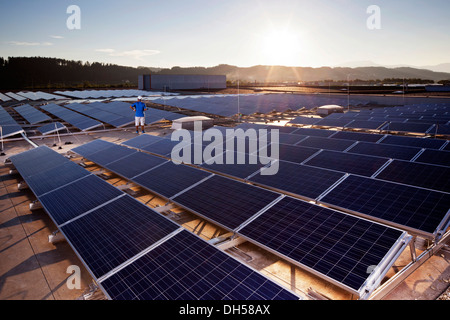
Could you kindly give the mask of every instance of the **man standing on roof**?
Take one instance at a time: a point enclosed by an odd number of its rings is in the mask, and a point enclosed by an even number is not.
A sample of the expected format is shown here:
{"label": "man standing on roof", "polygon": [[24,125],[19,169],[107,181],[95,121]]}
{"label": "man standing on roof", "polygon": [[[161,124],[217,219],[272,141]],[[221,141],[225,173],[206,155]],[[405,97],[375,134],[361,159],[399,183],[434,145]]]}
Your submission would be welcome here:
{"label": "man standing on roof", "polygon": [[136,133],[139,134],[139,127],[140,125],[142,129],[142,133],[145,133],[145,116],[144,112],[147,111],[147,105],[142,102],[142,98],[143,97],[139,96],[138,101],[131,106],[130,107],[135,113],[135,117]]}

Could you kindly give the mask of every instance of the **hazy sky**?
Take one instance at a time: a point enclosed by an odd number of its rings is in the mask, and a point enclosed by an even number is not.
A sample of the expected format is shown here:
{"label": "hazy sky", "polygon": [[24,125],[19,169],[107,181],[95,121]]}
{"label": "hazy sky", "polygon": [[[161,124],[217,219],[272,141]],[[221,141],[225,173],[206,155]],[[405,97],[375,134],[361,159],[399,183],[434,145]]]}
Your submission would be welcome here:
{"label": "hazy sky", "polygon": [[[170,67],[175,66],[214,66],[220,64],[229,64],[245,67],[263,64],[275,64],[293,66],[332,66],[351,61],[371,61],[384,65],[394,65],[405,64],[421,66],[450,62],[450,0],[329,0],[170,0],[161,1],[139,0],[124,1],[100,0],[79,1],[53,0],[0,0],[0,56],[42,56],[94,62],[104,62],[132,66]],[[377,5],[380,9],[380,19],[372,20],[372,13],[366,13],[369,5]],[[70,5],[77,5],[80,9],[80,19],[75,19],[67,10]],[[69,29],[67,25],[68,18],[72,23],[80,21],[80,29]],[[367,25],[368,18],[372,23],[378,23],[379,29],[370,29]]]}

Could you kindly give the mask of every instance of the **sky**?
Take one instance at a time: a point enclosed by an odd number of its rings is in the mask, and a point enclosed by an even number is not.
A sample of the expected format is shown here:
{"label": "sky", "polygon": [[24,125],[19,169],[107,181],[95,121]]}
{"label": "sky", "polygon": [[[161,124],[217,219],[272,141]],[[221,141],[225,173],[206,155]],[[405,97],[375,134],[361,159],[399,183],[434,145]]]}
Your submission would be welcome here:
{"label": "sky", "polygon": [[[170,68],[174,66],[189,67],[199,66],[208,67],[225,64],[247,67],[258,65],[279,65],[308,67],[335,66],[354,61],[369,61],[386,66],[404,65],[427,66],[450,62],[450,0],[442,0],[225,0],[167,0],[163,1],[141,0],[121,1],[107,0],[16,0],[12,1],[0,0],[0,57],[19,56],[37,56],[116,64],[120,65]],[[80,11],[71,9],[74,4]]]}

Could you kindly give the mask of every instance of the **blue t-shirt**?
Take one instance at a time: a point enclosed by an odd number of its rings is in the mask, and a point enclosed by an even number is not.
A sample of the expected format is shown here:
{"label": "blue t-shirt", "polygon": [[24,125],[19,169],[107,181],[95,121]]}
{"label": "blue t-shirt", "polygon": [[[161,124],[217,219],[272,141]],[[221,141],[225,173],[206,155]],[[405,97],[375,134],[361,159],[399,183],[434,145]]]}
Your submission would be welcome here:
{"label": "blue t-shirt", "polygon": [[135,109],[135,116],[138,117],[144,117],[144,111],[147,110],[146,105],[143,103],[138,101],[131,106]]}

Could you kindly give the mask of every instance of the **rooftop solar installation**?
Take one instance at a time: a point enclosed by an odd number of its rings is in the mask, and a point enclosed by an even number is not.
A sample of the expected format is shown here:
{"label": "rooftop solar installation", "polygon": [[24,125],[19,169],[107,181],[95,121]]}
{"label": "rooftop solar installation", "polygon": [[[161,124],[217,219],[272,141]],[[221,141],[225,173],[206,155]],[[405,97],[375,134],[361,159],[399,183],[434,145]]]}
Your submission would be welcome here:
{"label": "rooftop solar installation", "polygon": [[13,99],[18,101],[22,101],[27,100],[27,98],[20,95],[16,94],[12,92],[7,92],[9,93],[4,93],[8,96]]}
{"label": "rooftop solar installation", "polygon": [[56,122],[45,125],[44,125],[38,128],[38,131],[43,135],[48,135],[53,133],[58,132],[62,130],[67,129],[67,127],[59,122]]}
{"label": "rooftop solar installation", "polygon": [[389,159],[385,158],[370,156],[366,155],[354,154],[324,150],[304,163],[311,166],[334,170],[346,173],[351,173],[370,177],[378,171],[381,167],[387,163]]}
{"label": "rooftop solar installation", "polygon": [[0,93],[0,100],[4,101],[5,102],[12,100],[13,99],[7,96],[2,93]]}
{"label": "rooftop solar installation", "polygon": [[450,204],[450,194],[374,179],[351,175],[340,183],[320,200],[320,202],[338,208],[378,220],[400,228],[404,228],[427,237],[434,237],[439,233],[448,219]]}
{"label": "rooftop solar installation", "polygon": [[120,128],[134,123],[134,117],[131,113],[129,116],[121,115],[100,109],[90,105],[75,103],[65,105],[65,107],[70,109],[81,113],[85,115],[111,125],[117,128]]}
{"label": "rooftop solar installation", "polygon": [[419,154],[421,155],[413,162],[416,162],[432,164],[440,165],[449,167],[450,165],[450,151],[426,149],[423,153]]}
{"label": "rooftop solar installation", "polygon": [[434,149],[439,149],[445,144],[445,140],[434,139],[424,138],[406,137],[402,136],[396,136],[388,135],[379,143],[384,144],[401,145],[406,146],[423,148]]}
{"label": "rooftop solar installation", "polygon": [[208,179],[188,190],[173,198],[174,202],[191,211],[230,230],[236,229],[254,215],[280,197],[280,194],[227,178],[219,176],[213,176]]}
{"label": "rooftop solar installation", "polygon": [[385,122],[386,121],[378,121],[360,120],[354,120],[345,126],[346,128],[361,129],[365,129],[374,130],[381,129],[381,128]]}
{"label": "rooftop solar installation", "polygon": [[376,178],[400,183],[408,185],[416,186],[450,193],[450,167],[410,162],[397,160],[394,160],[377,175]]}
{"label": "rooftop solar installation", "polygon": [[20,114],[24,119],[32,125],[51,120],[51,118],[45,114],[33,107],[27,104],[20,106],[13,109]]}
{"label": "rooftop solar installation", "polygon": [[153,169],[139,175],[133,178],[132,181],[152,192],[160,195],[168,199],[173,197],[206,178],[212,176],[212,174],[186,165],[177,165],[170,161]]}
{"label": "rooftop solar installation", "polygon": [[238,231],[240,235],[267,248],[271,251],[283,256],[290,261],[332,281],[336,284],[362,296],[372,292],[389,268],[381,269],[381,276],[373,272],[373,267],[381,265],[386,261],[389,267],[393,262],[389,257],[391,253],[401,251],[409,240],[404,232],[352,216],[289,197],[285,197],[242,229]]}
{"label": "rooftop solar installation", "polygon": [[340,172],[303,165],[288,162],[280,161],[277,173],[273,175],[268,175],[256,174],[249,178],[250,182],[255,183],[261,186],[268,187],[283,193],[287,193],[296,196],[296,195],[312,199],[316,199],[339,180],[344,177],[345,174]]}
{"label": "rooftop solar installation", "polygon": [[62,227],[61,230],[69,240],[71,244],[83,259],[97,279],[103,276],[112,270],[170,234],[180,227],[176,224],[145,205],[126,195],[89,213]]}
{"label": "rooftop solar installation", "polygon": [[296,295],[269,280],[259,273],[240,263],[235,259],[187,231],[182,231],[154,248],[146,254],[100,283],[112,300],[118,300],[300,300]]}
{"label": "rooftop solar installation", "polygon": [[360,142],[354,146],[346,151],[349,153],[354,153],[388,158],[411,161],[421,150],[421,148],[413,147],[402,146],[383,144],[379,144],[363,142]]}
{"label": "rooftop solar installation", "polygon": [[330,138],[316,137],[309,137],[303,140],[296,145],[298,146],[311,147],[311,148],[331,150],[340,151],[344,151],[353,145],[355,141]]}

